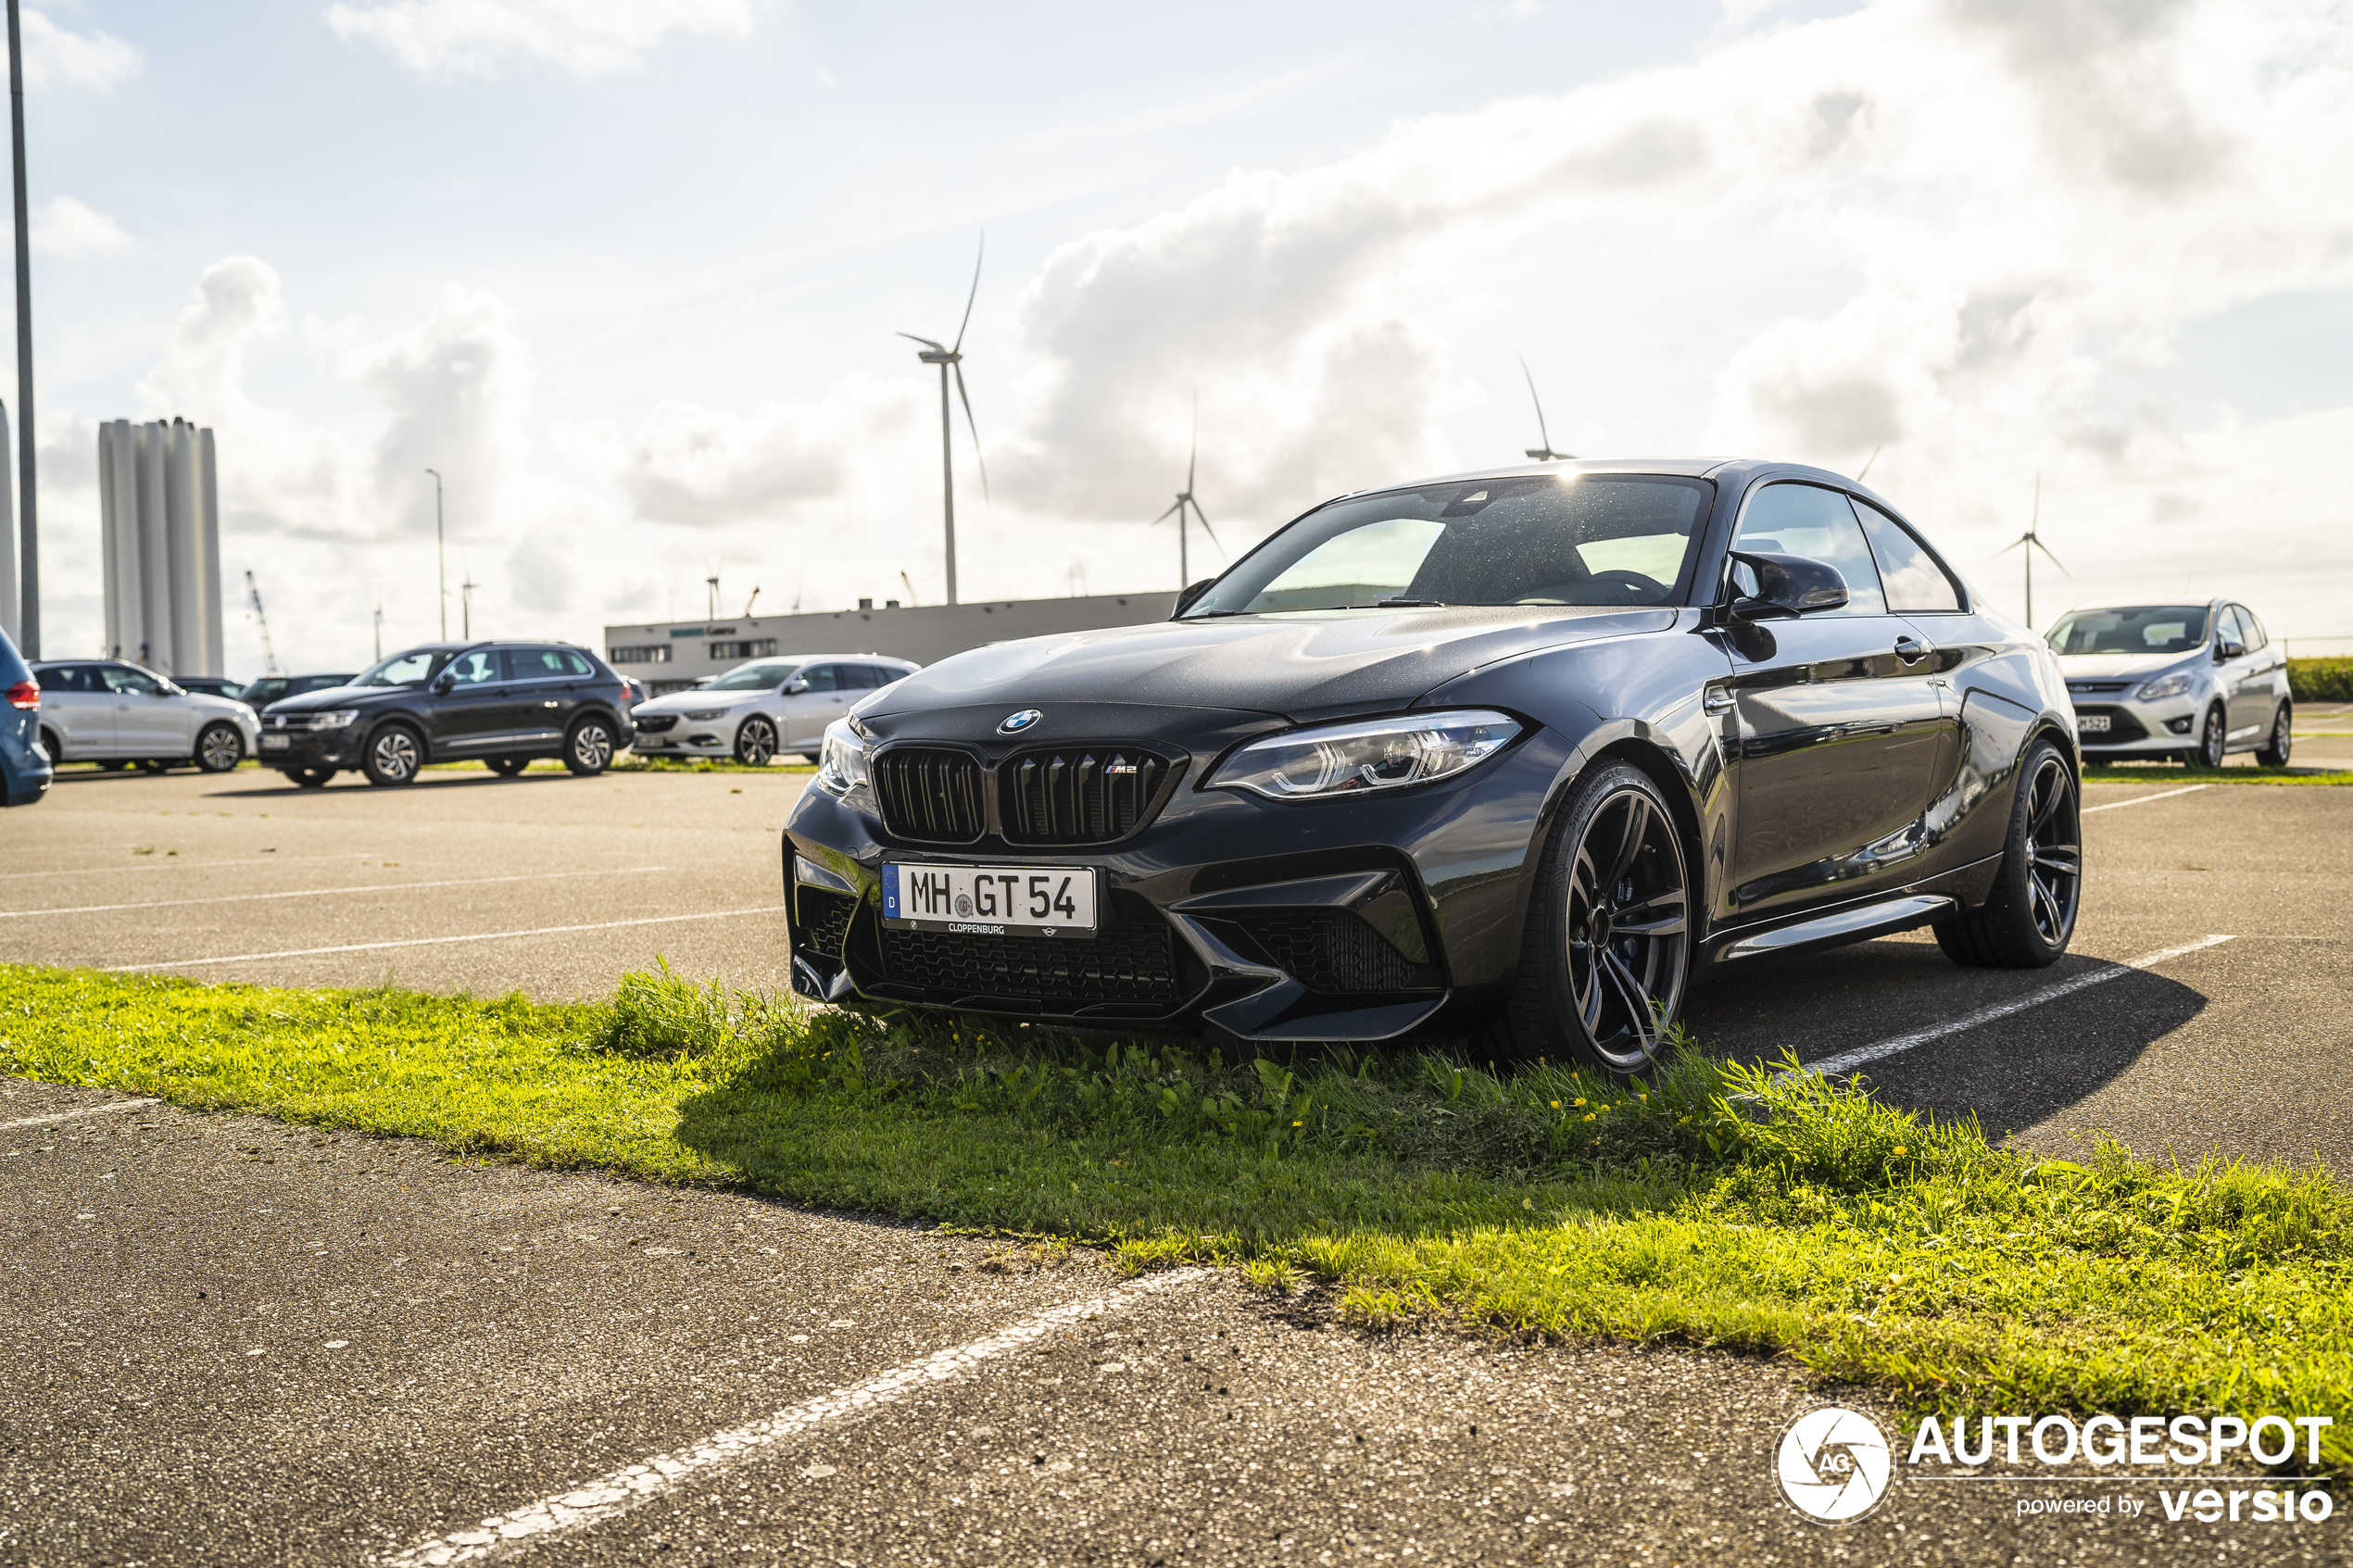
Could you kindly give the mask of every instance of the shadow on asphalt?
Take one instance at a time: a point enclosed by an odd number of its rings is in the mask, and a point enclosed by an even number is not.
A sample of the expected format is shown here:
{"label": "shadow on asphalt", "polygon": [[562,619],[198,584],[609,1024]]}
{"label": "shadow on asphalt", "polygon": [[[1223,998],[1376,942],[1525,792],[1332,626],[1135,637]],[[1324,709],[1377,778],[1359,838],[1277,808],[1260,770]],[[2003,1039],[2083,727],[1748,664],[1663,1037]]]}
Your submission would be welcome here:
{"label": "shadow on asphalt", "polygon": [[[2205,994],[2155,972],[2131,971],[2100,984],[1882,1059],[1861,1070],[1875,1090],[1891,1103],[1945,1118],[1976,1114],[1991,1137],[2034,1125],[2078,1104],[2129,1070],[2150,1047],[2196,1018],[2208,1004]],[[1695,1038],[1710,1052],[1754,1060],[1778,1059],[1786,1047],[1808,1060],[1944,1024],[1959,1017],[2113,966],[2073,955],[2045,971],[1970,970],[1952,964],[1932,943],[1882,941],[1804,958],[1763,961],[1694,990],[1684,1017]]]}

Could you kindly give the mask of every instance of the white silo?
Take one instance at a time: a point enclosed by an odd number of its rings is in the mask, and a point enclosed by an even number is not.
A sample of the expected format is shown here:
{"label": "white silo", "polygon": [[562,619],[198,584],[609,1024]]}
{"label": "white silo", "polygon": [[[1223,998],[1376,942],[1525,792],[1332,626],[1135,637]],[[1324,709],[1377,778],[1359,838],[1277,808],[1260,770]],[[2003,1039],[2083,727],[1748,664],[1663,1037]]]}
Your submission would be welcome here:
{"label": "white silo", "polygon": [[223,665],[219,564],[218,491],[212,433],[177,420],[135,425],[120,420],[99,427],[99,454],[107,651],[171,675],[220,675]]}

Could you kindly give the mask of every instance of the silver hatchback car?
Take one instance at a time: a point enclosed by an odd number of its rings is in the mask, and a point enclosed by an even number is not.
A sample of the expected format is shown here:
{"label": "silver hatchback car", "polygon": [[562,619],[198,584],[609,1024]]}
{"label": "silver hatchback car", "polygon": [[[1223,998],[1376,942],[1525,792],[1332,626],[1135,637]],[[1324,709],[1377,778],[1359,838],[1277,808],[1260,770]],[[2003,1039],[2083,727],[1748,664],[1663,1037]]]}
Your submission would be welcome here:
{"label": "silver hatchback car", "polygon": [[870,653],[771,657],[739,665],[703,685],[649,699],[632,709],[635,752],[642,757],[729,758],[757,767],[783,752],[814,756],[823,746],[826,727],[875,688],[893,684],[921,668],[911,661]]}
{"label": "silver hatchback car", "polygon": [[2046,635],[2060,660],[2076,714],[2080,745],[2085,762],[2177,756],[2185,762],[2219,768],[2229,752],[2254,751],[2263,766],[2286,766],[2292,746],[2292,708],[2284,649],[2271,645],[2260,621],[2242,604],[2217,599],[2193,604],[2107,603],[2080,607],[2062,616]]}

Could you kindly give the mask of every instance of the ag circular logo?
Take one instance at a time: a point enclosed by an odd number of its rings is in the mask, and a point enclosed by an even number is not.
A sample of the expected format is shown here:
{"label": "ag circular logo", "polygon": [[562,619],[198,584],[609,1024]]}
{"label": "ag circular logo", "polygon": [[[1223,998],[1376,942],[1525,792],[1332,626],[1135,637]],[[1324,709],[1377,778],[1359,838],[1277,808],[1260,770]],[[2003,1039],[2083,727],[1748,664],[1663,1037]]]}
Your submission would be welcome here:
{"label": "ag circular logo", "polygon": [[1776,1477],[1785,1499],[1807,1518],[1827,1524],[1842,1524],[1862,1518],[1879,1503],[1888,1487],[1893,1471],[1892,1454],[1884,1435],[1870,1416],[1844,1407],[1827,1406],[1802,1414],[1784,1431],[1776,1454]]}
{"label": "ag circular logo", "polygon": [[1042,712],[1033,708],[1013,713],[1001,721],[998,728],[998,734],[1007,735],[1018,734],[1027,730],[1042,720]]}

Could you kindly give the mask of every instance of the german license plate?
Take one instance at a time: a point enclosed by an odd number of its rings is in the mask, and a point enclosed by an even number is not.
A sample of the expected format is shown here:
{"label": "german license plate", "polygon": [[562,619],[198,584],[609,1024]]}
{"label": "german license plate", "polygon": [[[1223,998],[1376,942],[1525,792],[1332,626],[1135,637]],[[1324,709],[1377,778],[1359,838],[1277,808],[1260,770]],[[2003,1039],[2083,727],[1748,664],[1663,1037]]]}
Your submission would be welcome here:
{"label": "german license plate", "polygon": [[883,869],[883,919],[890,927],[977,935],[1042,936],[1092,936],[1097,925],[1097,878],[1091,868],[989,867],[886,864]]}
{"label": "german license plate", "polygon": [[265,734],[260,738],[260,747],[265,750],[290,749],[290,736],[283,734]]}
{"label": "german license plate", "polygon": [[2079,734],[2106,734],[2111,730],[2111,715],[2082,715],[2079,714],[2076,721]]}

